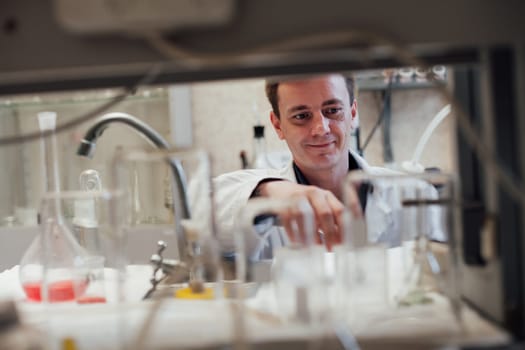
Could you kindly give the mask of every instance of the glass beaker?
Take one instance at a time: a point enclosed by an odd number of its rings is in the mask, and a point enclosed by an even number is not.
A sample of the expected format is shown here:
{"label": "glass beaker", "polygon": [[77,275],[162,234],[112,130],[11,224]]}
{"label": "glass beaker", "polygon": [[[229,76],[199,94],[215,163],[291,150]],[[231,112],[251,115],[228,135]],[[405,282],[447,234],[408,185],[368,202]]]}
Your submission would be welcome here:
{"label": "glass beaker", "polygon": [[257,198],[249,201],[240,215],[238,228],[236,234],[236,277],[240,287],[239,296],[243,297],[247,295],[241,284],[248,282],[255,282],[263,285],[262,289],[273,290],[270,294],[267,312],[275,313],[275,316],[286,322],[297,322],[309,325],[319,324],[326,319],[329,308],[327,293],[325,262],[326,247],[315,244],[314,235],[316,231],[314,212],[306,199],[285,201],[265,198]]}
{"label": "glass beaker", "polygon": [[365,314],[372,315],[385,311],[388,305],[387,296],[387,267],[386,246],[381,242],[377,242],[370,239],[366,217],[347,209],[344,214],[343,243],[334,247],[335,288],[334,295],[335,305],[333,318],[338,319],[344,319],[352,321],[360,321]]}

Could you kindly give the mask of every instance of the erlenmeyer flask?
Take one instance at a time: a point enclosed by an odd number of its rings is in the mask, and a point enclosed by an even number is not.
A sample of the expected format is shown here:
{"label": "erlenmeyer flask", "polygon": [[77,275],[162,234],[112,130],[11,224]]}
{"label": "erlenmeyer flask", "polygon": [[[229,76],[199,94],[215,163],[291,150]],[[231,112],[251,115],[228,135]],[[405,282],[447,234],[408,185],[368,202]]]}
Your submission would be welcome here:
{"label": "erlenmeyer flask", "polygon": [[[22,257],[19,270],[19,278],[28,299],[32,301],[44,301],[53,302],[72,301],[86,289],[88,282],[88,271],[83,268],[88,252],[80,246],[69,229],[62,214],[62,206],[60,194],[60,185],[58,169],[58,163],[55,133],[50,136],[42,138],[42,154],[44,161],[44,171],[46,182],[46,192],[42,201],[40,213],[40,233],[33,241]],[[56,122],[56,112],[40,112],[38,116],[41,131],[54,131]]]}

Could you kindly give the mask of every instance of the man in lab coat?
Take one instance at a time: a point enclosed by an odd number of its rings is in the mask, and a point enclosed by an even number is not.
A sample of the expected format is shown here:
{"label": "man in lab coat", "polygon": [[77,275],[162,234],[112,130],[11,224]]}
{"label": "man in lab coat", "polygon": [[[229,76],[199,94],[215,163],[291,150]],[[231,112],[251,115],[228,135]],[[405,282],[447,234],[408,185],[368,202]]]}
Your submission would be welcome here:
{"label": "man in lab coat", "polygon": [[[372,174],[390,174],[395,172],[389,169],[369,166],[366,161],[350,149],[350,136],[357,123],[357,103],[354,96],[354,81],[338,73],[277,81],[269,81],[266,85],[266,93],[272,107],[270,115],[271,122],[279,138],[286,142],[292,154],[293,162],[283,169],[262,169],[242,170],[222,175],[214,179],[214,185],[217,207],[218,237],[225,251],[234,251],[234,235],[238,230],[237,223],[241,212],[251,198],[264,197],[279,199],[300,198],[307,200],[314,213],[318,232],[323,235],[324,240],[329,247],[341,241],[342,214],[344,210],[342,184],[349,171],[359,169]],[[366,202],[366,214],[375,215],[373,222],[381,222],[381,216],[389,215],[379,201],[370,201],[368,193],[359,191],[350,205],[351,211],[358,215]],[[255,259],[268,257],[257,244],[257,237],[247,237],[251,258]],[[382,232],[378,232],[377,239],[385,240],[392,246],[400,243],[399,233],[389,233],[389,237],[381,237]],[[273,239],[272,245],[286,244],[287,240],[281,231],[281,241]]]}

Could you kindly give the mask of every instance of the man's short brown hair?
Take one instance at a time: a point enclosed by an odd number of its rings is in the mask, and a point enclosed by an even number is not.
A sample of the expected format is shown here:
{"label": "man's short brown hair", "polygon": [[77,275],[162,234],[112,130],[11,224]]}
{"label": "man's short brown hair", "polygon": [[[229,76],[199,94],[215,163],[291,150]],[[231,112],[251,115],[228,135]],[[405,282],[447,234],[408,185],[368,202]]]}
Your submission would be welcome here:
{"label": "man's short brown hair", "polygon": [[[280,113],[278,103],[278,90],[279,84],[283,82],[293,80],[290,78],[284,78],[280,79],[267,79],[265,83],[265,90],[267,98],[271,105],[273,111],[276,116],[280,118]],[[345,80],[346,84],[349,94],[350,100],[350,104],[352,104],[354,100],[355,94],[355,81],[353,76],[347,76],[341,75]]]}

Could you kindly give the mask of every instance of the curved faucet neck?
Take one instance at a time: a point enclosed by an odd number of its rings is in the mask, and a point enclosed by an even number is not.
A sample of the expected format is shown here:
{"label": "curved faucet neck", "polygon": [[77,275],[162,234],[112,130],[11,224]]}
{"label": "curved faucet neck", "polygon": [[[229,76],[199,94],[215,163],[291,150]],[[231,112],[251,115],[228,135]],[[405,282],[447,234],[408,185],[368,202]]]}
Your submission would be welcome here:
{"label": "curved faucet neck", "polygon": [[[97,120],[87,131],[77,151],[77,154],[91,158],[93,156],[97,139],[101,136],[104,130],[112,123],[121,123],[129,126],[143,136],[156,147],[160,149],[170,149],[170,145],[160,134],[147,124],[141,120],[129,114],[120,112],[112,112],[104,115]],[[174,195],[175,203],[174,209],[178,235],[179,253],[182,260],[184,258],[186,242],[181,223],[182,219],[188,219],[191,217],[186,188],[186,180],[184,170],[179,160],[170,156],[168,161],[170,167],[174,183],[172,190]]]}
{"label": "curved faucet neck", "polygon": [[87,142],[96,143],[96,141],[110,124],[115,123],[122,123],[131,127],[147,138],[155,147],[162,149],[169,149],[170,147],[169,143],[155,130],[138,118],[126,113],[120,112],[112,112],[104,115],[96,121],[96,123],[89,128],[84,137],[84,141]]}

